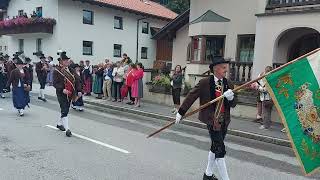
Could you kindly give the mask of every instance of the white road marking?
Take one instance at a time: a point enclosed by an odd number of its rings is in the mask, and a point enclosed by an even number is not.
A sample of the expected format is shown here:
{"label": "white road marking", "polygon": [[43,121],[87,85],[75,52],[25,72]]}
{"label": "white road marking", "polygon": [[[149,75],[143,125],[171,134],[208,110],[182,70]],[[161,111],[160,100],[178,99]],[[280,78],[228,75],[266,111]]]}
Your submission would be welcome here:
{"label": "white road marking", "polygon": [[2,108],[0,108],[0,111],[5,110]]}
{"label": "white road marking", "polygon": [[[131,153],[130,152],[126,150],[124,150],[120,148],[104,143],[90,138],[77,134],[72,132],[72,135],[81,139],[83,139],[97,144],[103,146],[114,150],[120,152],[127,154]],[[57,130],[59,130],[55,127],[50,125],[46,125],[46,127],[51,128]]]}

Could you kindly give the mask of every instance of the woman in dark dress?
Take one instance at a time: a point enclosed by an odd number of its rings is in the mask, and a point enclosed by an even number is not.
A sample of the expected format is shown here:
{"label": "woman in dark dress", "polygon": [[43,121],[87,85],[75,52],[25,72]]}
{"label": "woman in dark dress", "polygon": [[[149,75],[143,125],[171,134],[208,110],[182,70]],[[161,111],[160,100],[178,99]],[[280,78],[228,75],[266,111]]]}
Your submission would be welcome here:
{"label": "woman in dark dress", "polygon": [[11,83],[12,85],[12,95],[13,103],[14,107],[18,110],[19,116],[24,116],[24,110],[26,106],[30,103],[30,99],[29,94],[31,81],[30,79],[30,75],[26,69],[23,67],[25,66],[23,62],[20,58],[16,57],[15,59],[14,57],[16,68],[11,73],[11,74],[6,86],[9,90]]}

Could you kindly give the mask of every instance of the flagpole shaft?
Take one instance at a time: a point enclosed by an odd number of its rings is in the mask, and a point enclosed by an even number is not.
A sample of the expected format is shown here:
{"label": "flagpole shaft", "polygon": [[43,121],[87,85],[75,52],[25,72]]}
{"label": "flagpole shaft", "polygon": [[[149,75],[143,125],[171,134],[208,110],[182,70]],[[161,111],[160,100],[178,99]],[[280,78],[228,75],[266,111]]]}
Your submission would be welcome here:
{"label": "flagpole shaft", "polygon": [[[320,50],[320,48],[318,48],[308,53],[293,60],[279,67],[274,69],[268,73],[265,74],[255,79],[241,85],[237,87],[232,90],[234,92],[236,92],[250,85],[251,84],[256,82],[264,78],[268,75],[278,71],[289,65],[298,61],[303,58],[307,57],[310,55],[315,53]],[[184,119],[194,114],[207,107],[225,97],[222,95],[219,97],[218,97],[211,101],[203,105],[202,105],[197,109],[187,113],[181,118]],[[175,125],[175,121],[172,121],[160,129],[147,136],[147,138],[149,138],[172,126],[174,123]]]}

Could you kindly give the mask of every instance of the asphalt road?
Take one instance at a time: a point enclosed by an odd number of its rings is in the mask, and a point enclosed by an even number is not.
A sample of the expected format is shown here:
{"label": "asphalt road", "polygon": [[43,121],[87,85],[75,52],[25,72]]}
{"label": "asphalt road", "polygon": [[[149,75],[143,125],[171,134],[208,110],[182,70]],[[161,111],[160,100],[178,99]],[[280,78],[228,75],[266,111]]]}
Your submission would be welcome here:
{"label": "asphalt road", "polygon": [[[33,97],[31,108],[26,110],[24,117],[18,117],[10,98],[0,99],[0,180],[35,180],[40,179],[51,180],[81,180],[183,180],[201,180],[205,168],[210,144],[207,131],[192,127],[181,125],[175,126],[154,138],[146,139],[147,135],[165,123],[159,120],[125,114],[121,112],[104,113],[89,109],[81,113],[71,110],[70,121],[71,130],[75,135],[68,139],[64,133],[50,127],[56,125],[56,120],[59,116],[59,109],[56,101],[40,102]],[[227,164],[231,180],[301,180],[320,179],[320,172],[311,177],[304,177],[292,150],[288,148],[246,139],[228,135],[226,140],[227,152]]]}

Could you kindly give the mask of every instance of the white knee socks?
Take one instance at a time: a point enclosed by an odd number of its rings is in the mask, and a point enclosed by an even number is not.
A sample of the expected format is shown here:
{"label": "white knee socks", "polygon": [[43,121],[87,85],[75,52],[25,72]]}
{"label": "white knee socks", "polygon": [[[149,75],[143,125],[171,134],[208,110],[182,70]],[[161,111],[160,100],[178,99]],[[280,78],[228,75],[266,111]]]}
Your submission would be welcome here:
{"label": "white knee socks", "polygon": [[230,180],[228,174],[226,166],[225,159],[223,158],[218,158],[215,160],[217,165],[218,171],[222,179],[223,180]]}
{"label": "white knee socks", "polygon": [[45,89],[40,89],[38,97],[43,98],[41,99],[45,99],[44,90]]}
{"label": "white knee socks", "polygon": [[208,162],[206,170],[206,175],[208,176],[212,176],[213,174],[213,169],[216,164],[215,158],[215,154],[210,151],[209,150],[208,161]]}
{"label": "white knee socks", "polygon": [[68,117],[63,117],[62,119],[63,125],[66,130],[69,130],[68,119]]}

